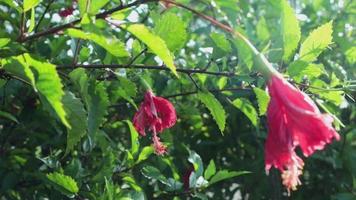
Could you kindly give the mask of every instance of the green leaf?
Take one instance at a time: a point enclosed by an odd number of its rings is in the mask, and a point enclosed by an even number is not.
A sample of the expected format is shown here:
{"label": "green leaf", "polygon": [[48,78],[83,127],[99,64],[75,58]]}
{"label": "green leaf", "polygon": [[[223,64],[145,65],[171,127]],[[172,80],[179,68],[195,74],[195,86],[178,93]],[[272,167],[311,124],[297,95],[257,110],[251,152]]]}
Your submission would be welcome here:
{"label": "green leaf", "polygon": [[[122,178],[122,180],[129,184],[131,187],[133,189],[138,192],[142,191],[142,188],[138,185],[133,177],[129,175],[126,175],[126,176]],[[135,197],[134,199],[136,199]],[[132,200],[131,198],[130,200]]]}
{"label": "green leaf", "polygon": [[258,117],[257,113],[255,109],[249,100],[242,98],[240,99],[236,99],[231,103],[242,112],[245,114],[255,127],[257,127]]}
{"label": "green leaf", "polygon": [[0,38],[0,48],[1,48],[7,45],[7,43],[8,45],[11,40],[10,38],[9,38]]}
{"label": "green leaf", "polygon": [[106,5],[109,1],[110,0],[78,0],[78,5],[80,13],[80,16],[82,16],[86,13],[88,13],[90,15],[94,15],[98,13],[100,9]]}
{"label": "green leaf", "polygon": [[302,43],[300,51],[300,60],[306,61],[307,62],[311,62],[315,60],[320,54],[323,51],[332,43],[332,31],[333,33],[332,21],[329,22],[323,25],[312,31],[303,43]]}
{"label": "green leaf", "polygon": [[184,21],[179,18],[176,14],[172,13],[164,13],[159,19],[153,31],[163,40],[164,40],[169,50],[172,52],[176,51],[182,48],[185,43],[187,39],[186,25]]}
{"label": "green leaf", "polygon": [[258,22],[256,26],[256,31],[257,37],[261,42],[266,41],[270,38],[270,33],[268,28],[267,23],[264,17],[261,17]]}
{"label": "green leaf", "polygon": [[107,178],[112,176],[116,166],[117,156],[116,157],[114,153],[109,147],[108,149],[104,149],[106,150],[102,160],[101,158],[100,169],[95,175],[92,179],[93,181],[98,182],[103,182],[105,179],[106,176]]}
{"label": "green leaf", "polygon": [[[344,52],[346,53],[344,53],[347,60],[350,64],[350,65],[354,65],[352,64],[356,63],[356,46],[354,46],[349,48]],[[1,48],[1,44],[0,46]]]}
{"label": "green leaf", "polygon": [[25,12],[33,8],[38,5],[41,1],[42,0],[24,0],[23,3],[23,8],[24,12]]}
{"label": "green leaf", "polygon": [[252,89],[253,90],[257,98],[258,105],[259,109],[259,112],[260,116],[264,115],[266,113],[268,105],[270,98],[266,91],[256,87]]}
{"label": "green leaf", "polygon": [[131,136],[131,154],[134,155],[138,152],[139,148],[139,144],[138,137],[139,135],[135,128],[131,122],[132,121],[126,120],[124,121],[128,124]]}
{"label": "green leaf", "polygon": [[167,191],[177,191],[182,189],[183,187],[183,183],[172,178],[168,178],[167,183]]}
{"label": "green leaf", "polygon": [[145,25],[141,24],[134,24],[127,27],[127,30],[144,43],[151,49],[153,53],[155,53],[165,64],[174,74],[178,77],[174,63],[173,55],[172,54],[169,50],[165,42],[158,36],[152,33]]}
{"label": "green leaf", "polygon": [[90,80],[89,82],[88,91],[87,105],[88,113],[88,132],[90,136],[93,136],[97,131],[104,120],[104,117],[107,113],[107,109],[109,105],[109,101],[107,92],[103,82],[98,83],[94,80]]}
{"label": "green leaf", "polygon": [[220,181],[228,179],[242,175],[251,173],[247,171],[231,171],[225,170],[221,170],[219,171],[213,176],[209,182],[209,185],[211,185]]}
{"label": "green leaf", "polygon": [[227,37],[223,34],[218,33],[214,32],[210,34],[210,36],[216,46],[220,49],[228,53],[229,51],[230,53],[232,49],[230,44],[228,40],[227,41]]}
{"label": "green leaf", "polygon": [[86,73],[85,69],[81,68],[76,68],[78,69],[73,70],[69,75],[70,78],[76,87],[79,91],[81,95],[81,96],[85,101],[87,104],[88,100],[88,91],[89,79]]}
{"label": "green leaf", "polygon": [[35,26],[35,9],[33,8],[32,7],[31,12],[30,25],[27,32],[29,33],[32,32]]}
{"label": "green leaf", "polygon": [[70,125],[66,118],[66,113],[63,106],[62,99],[64,95],[63,88],[60,78],[57,73],[55,66],[50,63],[44,61],[40,61],[32,58],[29,54],[25,54],[24,56],[27,63],[33,70],[34,74],[36,74],[36,79],[35,84],[40,94],[40,98],[45,105],[48,103],[50,107],[54,110],[56,114],[64,125],[70,129]]}
{"label": "green leaf", "polygon": [[170,186],[169,185],[167,178],[160,172],[160,170],[152,166],[145,166],[141,171],[141,172],[146,178],[151,179],[157,180],[163,184]]}
{"label": "green leaf", "polygon": [[62,98],[64,94],[62,87],[63,87],[54,65],[50,63],[44,61],[40,61],[33,58],[28,54],[24,54],[19,56],[7,59],[3,59],[2,62],[3,68],[10,73],[18,77],[32,85],[35,90],[39,92],[41,100],[45,107],[50,113],[54,113],[61,121],[66,127],[71,128],[66,118],[66,113],[63,106],[62,102]]}
{"label": "green leaf", "polygon": [[284,51],[283,56],[283,60],[286,61],[292,56],[299,43],[301,35],[301,32],[299,24],[295,14],[295,12],[291,6],[289,5],[287,0],[282,0],[281,3],[281,10],[282,8],[281,17],[281,28],[283,39],[283,49]]}
{"label": "green leaf", "polygon": [[89,32],[85,32],[81,30],[70,28],[65,31],[65,33],[72,37],[77,38],[79,38],[85,40],[89,40],[94,42],[105,49],[106,50],[111,54],[114,56],[119,57],[128,57],[129,55],[125,48],[125,45],[117,39],[112,36],[108,37],[98,31],[97,32],[99,33]]}
{"label": "green leaf", "polygon": [[210,160],[210,162],[207,168],[204,173],[204,178],[207,180],[213,176],[216,172],[216,167],[214,161],[215,160]]}
{"label": "green leaf", "polygon": [[316,64],[310,63],[303,61],[299,60],[290,64],[287,69],[288,74],[294,79],[299,82],[306,76],[310,79],[311,78],[316,78],[318,77],[325,72],[324,68],[322,64]]}
{"label": "green leaf", "polygon": [[203,174],[204,169],[202,160],[200,156],[195,152],[194,151],[190,151],[190,156],[189,154],[188,161],[192,164],[193,164],[196,176],[197,177],[202,176]]}
{"label": "green leaf", "polygon": [[98,13],[100,9],[106,5],[110,0],[90,0],[90,5],[89,14],[94,15]]}
{"label": "green leaf", "polygon": [[222,106],[220,102],[214,97],[214,95],[206,91],[204,92],[199,92],[197,95],[197,96],[200,100],[209,110],[211,114],[215,120],[222,134],[224,130],[226,122],[226,116],[225,111]]}
{"label": "green leaf", "polygon": [[233,41],[238,51],[238,56],[239,64],[242,65],[244,64],[248,69],[249,70],[251,70],[253,63],[253,53],[248,45],[243,41],[239,38],[237,38]]}
{"label": "green leaf", "polygon": [[9,113],[4,111],[0,111],[0,118],[4,118],[12,121],[16,123],[19,123],[17,119],[13,115]]}
{"label": "green leaf", "polygon": [[75,194],[77,194],[79,190],[79,189],[76,182],[72,177],[56,172],[52,173],[47,174],[47,177],[50,181],[53,187],[57,190],[66,195]]}
{"label": "green leaf", "polygon": [[137,164],[147,159],[148,159],[148,158],[152,153],[153,155],[154,149],[152,146],[147,146],[145,147],[144,147],[138,157],[137,161],[135,163]]}
{"label": "green leaf", "polygon": [[19,55],[21,56],[12,57],[4,59],[1,60],[1,64],[4,70],[5,70],[11,74],[24,80],[34,87],[35,91],[37,91],[35,84],[35,79],[34,75],[29,66],[25,61],[24,57],[23,55]]}
{"label": "green leaf", "polygon": [[63,103],[65,106],[65,110],[68,115],[68,119],[70,126],[71,124],[71,129],[67,129],[67,143],[65,155],[69,153],[74,147],[77,143],[79,143],[82,137],[86,134],[87,126],[87,114],[84,108],[84,106],[80,99],[76,98],[74,94],[70,92],[66,92],[64,97],[63,98]]}

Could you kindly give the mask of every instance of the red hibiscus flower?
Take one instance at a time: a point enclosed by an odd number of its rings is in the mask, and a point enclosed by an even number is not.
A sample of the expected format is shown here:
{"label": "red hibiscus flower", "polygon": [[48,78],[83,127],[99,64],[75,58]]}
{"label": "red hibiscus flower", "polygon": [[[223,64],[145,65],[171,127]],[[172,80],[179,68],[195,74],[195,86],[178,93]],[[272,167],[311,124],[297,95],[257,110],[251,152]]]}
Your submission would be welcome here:
{"label": "red hibiscus flower", "polygon": [[136,129],[142,136],[146,136],[146,130],[152,131],[152,139],[154,148],[157,155],[163,155],[166,151],[166,147],[160,142],[160,138],[157,135],[157,133],[161,133],[165,129],[172,127],[176,122],[176,112],[172,103],[165,99],[161,97],[156,97],[150,89],[145,95],[144,100],[141,104],[139,109],[136,113],[133,119],[133,123]]}
{"label": "red hibiscus flower", "polygon": [[268,135],[265,146],[265,165],[267,173],[272,166],[280,170],[282,174],[283,185],[287,188],[288,192],[295,190],[297,186],[301,184],[299,177],[302,173],[304,162],[295,152],[295,148],[299,146],[306,157],[314,153],[315,150],[322,150],[326,144],[331,142],[333,138],[338,140],[341,138],[331,125],[333,120],[330,115],[321,113],[313,101],[304,93],[290,84],[279,74],[273,74],[268,83],[268,90],[271,97],[268,107],[267,115],[268,125]]}

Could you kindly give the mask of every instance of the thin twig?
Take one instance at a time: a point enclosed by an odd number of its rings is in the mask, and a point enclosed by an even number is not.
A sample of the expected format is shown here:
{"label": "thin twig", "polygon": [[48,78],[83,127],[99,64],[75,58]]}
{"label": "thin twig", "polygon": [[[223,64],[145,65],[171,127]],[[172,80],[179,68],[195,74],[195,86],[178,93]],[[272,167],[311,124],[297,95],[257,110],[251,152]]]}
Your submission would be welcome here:
{"label": "thin twig", "polygon": [[[40,32],[34,34],[23,38],[20,38],[19,37],[18,42],[24,42],[35,39],[40,38],[40,37],[49,35],[54,34],[65,29],[72,27],[77,24],[81,21],[81,18],[71,22],[48,29],[44,31]],[[140,5],[146,3],[152,2],[158,0],[138,0],[131,3],[124,5],[119,5],[119,6],[101,13],[97,14],[96,17],[97,19],[104,18],[113,13],[120,10],[126,9],[131,7]]]}
{"label": "thin twig", "polygon": [[37,31],[40,25],[48,11],[50,7],[54,1],[55,0],[50,0],[45,9],[42,15],[38,21],[38,22],[35,27],[34,30],[34,32],[38,32]]}
{"label": "thin twig", "polygon": [[80,45],[81,39],[78,39],[77,41],[75,50],[72,64],[75,65],[77,64],[78,56],[80,48]]}
{"label": "thin twig", "polygon": [[[244,88],[240,87],[238,88],[234,87],[236,88],[232,88],[216,89],[209,89],[208,91],[212,93],[219,93],[228,91],[235,92],[244,92],[247,94],[251,93],[252,90],[249,88]],[[189,92],[183,92],[181,93],[164,96],[162,97],[167,99],[180,97],[187,96],[196,94],[200,91],[193,91]],[[118,104],[114,104],[109,107],[120,107],[126,105],[126,103],[120,103]],[[135,101],[135,103],[138,103],[142,101],[142,99],[138,99],[140,100]]]}
{"label": "thin twig", "polygon": [[[136,69],[144,69],[157,70],[170,71],[170,69],[163,65],[164,66],[154,65],[149,65],[133,64],[129,66],[126,65],[128,64],[89,64],[83,65],[85,64],[82,64],[78,65],[58,65],[57,68],[58,69],[62,70],[67,69],[79,68],[90,69],[103,69],[110,68],[115,69],[119,68]],[[176,68],[177,72],[189,74],[206,74],[218,76],[224,76],[231,77],[237,74],[230,72],[217,72],[207,71],[199,69],[190,69]]]}
{"label": "thin twig", "polygon": [[145,48],[143,50],[131,59],[131,60],[127,65],[128,67],[132,65],[138,58],[146,52],[147,52],[147,50],[149,49]]}
{"label": "thin twig", "polygon": [[189,77],[194,84],[197,90],[200,90],[200,88],[197,83],[194,79],[191,74],[188,74]]}

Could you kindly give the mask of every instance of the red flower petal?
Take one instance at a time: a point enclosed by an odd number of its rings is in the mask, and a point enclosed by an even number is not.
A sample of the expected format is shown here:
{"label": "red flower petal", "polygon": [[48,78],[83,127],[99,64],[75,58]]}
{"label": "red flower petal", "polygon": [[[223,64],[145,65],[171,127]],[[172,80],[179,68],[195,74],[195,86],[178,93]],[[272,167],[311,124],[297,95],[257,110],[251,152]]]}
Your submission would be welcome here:
{"label": "red flower petal", "polygon": [[137,131],[143,136],[145,136],[145,129],[154,130],[161,133],[164,129],[172,127],[176,122],[176,112],[173,105],[167,100],[161,97],[156,97],[151,91],[147,91],[145,95],[144,102],[141,104],[139,109],[134,116],[133,123]]}
{"label": "red flower petal", "polygon": [[177,119],[176,116],[176,112],[174,107],[171,102],[161,97],[153,97],[153,101],[156,109],[159,120],[155,123],[155,127],[157,131],[157,132],[161,132],[165,129],[170,128],[175,124]]}
{"label": "red flower petal", "polygon": [[322,150],[326,144],[331,142],[333,138],[340,139],[338,133],[333,129],[331,116],[325,114],[321,114],[318,108],[312,100],[307,95],[296,88],[278,75],[273,75],[268,84],[268,88],[271,99],[267,109],[268,131],[268,135],[265,146],[265,162],[267,171],[273,166],[277,168],[281,171],[284,185],[289,189],[294,189],[300,183],[298,177],[301,173],[303,162],[295,153],[295,147],[300,146],[302,151],[305,156],[309,156],[316,150]]}

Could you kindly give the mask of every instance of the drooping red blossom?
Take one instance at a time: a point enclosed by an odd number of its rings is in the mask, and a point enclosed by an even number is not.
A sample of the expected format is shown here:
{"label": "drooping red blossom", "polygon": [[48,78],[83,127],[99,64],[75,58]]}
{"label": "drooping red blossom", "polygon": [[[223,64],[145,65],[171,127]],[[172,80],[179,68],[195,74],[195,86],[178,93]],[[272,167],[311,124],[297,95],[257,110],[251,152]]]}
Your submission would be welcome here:
{"label": "drooping red blossom", "polygon": [[163,130],[171,127],[175,124],[177,119],[176,116],[176,112],[174,107],[171,102],[161,97],[155,96],[152,91],[147,91],[145,95],[144,100],[141,104],[139,110],[135,114],[133,120],[133,124],[136,129],[142,136],[146,136],[146,130],[151,131],[152,133],[152,139],[156,154],[161,155],[166,152],[166,147],[160,141],[160,139],[157,134],[163,132]]}
{"label": "drooping red blossom", "polygon": [[302,173],[304,162],[295,152],[296,147],[299,146],[306,157],[310,156],[316,150],[321,150],[334,139],[338,140],[341,138],[332,126],[333,119],[330,115],[321,113],[310,97],[289,83],[279,74],[273,74],[268,83],[268,89],[271,99],[269,103],[267,112],[268,128],[268,134],[265,146],[265,165],[267,174],[272,166],[280,170],[282,174],[283,185],[287,188],[288,192],[295,190],[297,186],[301,184],[299,177]]}

